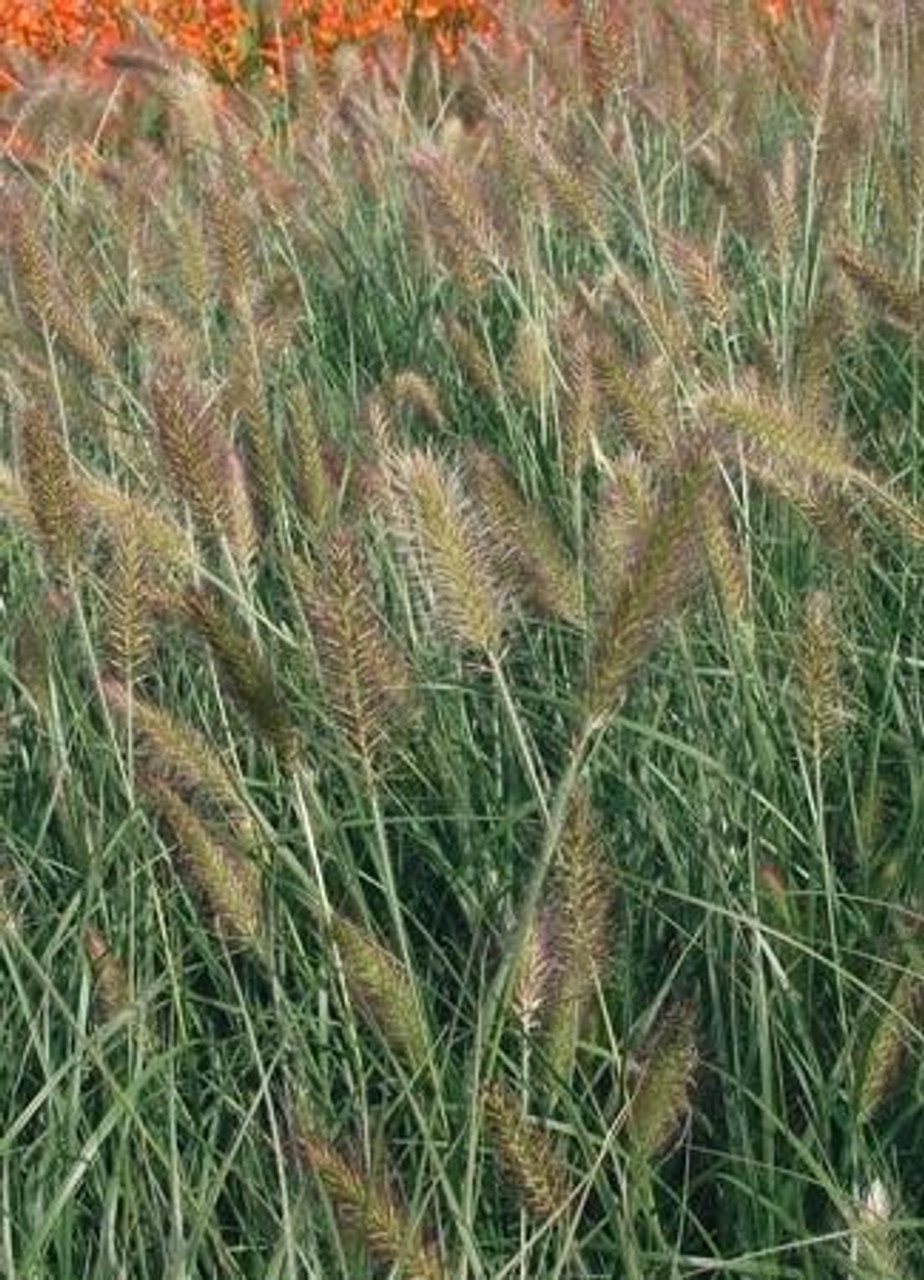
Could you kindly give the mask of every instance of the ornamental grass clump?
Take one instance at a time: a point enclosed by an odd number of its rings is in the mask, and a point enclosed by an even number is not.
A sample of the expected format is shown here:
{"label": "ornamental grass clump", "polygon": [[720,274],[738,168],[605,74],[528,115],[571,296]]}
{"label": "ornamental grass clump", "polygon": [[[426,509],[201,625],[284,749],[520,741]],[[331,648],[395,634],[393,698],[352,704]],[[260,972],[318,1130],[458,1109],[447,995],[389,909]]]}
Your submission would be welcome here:
{"label": "ornamental grass clump", "polygon": [[[526,1277],[560,1280],[779,1269],[802,1279],[921,1273],[922,902],[922,425],[918,262],[924,38],[906,5],[840,6],[828,25],[768,18],[740,3],[625,4],[503,5],[492,41],[470,39],[462,5],[301,7],[259,4],[221,41],[217,7],[184,5],[186,58],[152,22],[106,54],[98,80],[2,51],[18,85],[0,103],[0,781],[1,1273],[26,1276]],[[331,38],[315,63],[289,45],[325,29]],[[247,77],[274,40],[273,85]],[[441,29],[456,50],[445,62],[427,41]],[[408,45],[377,38],[400,15]]]}

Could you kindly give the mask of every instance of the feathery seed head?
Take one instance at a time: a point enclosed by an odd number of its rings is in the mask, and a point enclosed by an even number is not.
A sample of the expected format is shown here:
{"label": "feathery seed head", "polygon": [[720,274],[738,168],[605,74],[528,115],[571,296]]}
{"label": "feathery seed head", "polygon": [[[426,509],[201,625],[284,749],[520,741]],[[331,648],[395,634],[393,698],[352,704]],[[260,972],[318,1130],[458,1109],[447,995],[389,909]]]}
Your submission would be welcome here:
{"label": "feathery seed head", "polygon": [[291,394],[289,422],[294,470],[293,480],[295,493],[299,508],[314,526],[322,528],[327,524],[336,505],[336,495],[325,460],[322,440],[315,412],[305,387],[297,385]]}
{"label": "feathery seed head", "polygon": [[875,1022],[861,1064],[858,1104],[858,1112],[861,1120],[870,1121],[896,1092],[901,1082],[908,1057],[909,1025],[920,1026],[924,1023],[924,979],[918,974],[908,972],[900,977],[891,994],[887,1008],[883,1010],[877,1005]]}
{"label": "feathery seed head", "polygon": [[92,969],[94,981],[94,1003],[99,1020],[103,1022],[110,1021],[129,1009],[132,1003],[131,986],[122,961],[112,953],[104,937],[91,925],[84,930],[84,948]]}
{"label": "feathery seed head", "polygon": [[62,432],[47,409],[37,402],[32,402],[23,414],[20,434],[25,486],[33,522],[50,569],[59,573],[77,557],[80,547],[83,518],[68,451]]}
{"label": "feathery seed head", "polygon": [[466,452],[465,463],[476,507],[480,510],[490,541],[491,553],[498,579],[506,581],[532,606],[542,613],[578,626],[583,623],[583,600],[576,567],[550,514],[538,504],[526,501],[514,480],[496,457],[482,449],[472,448]]}
{"label": "feathery seed head", "polygon": [[592,533],[590,560],[594,599],[598,608],[611,599],[616,583],[630,580],[641,556],[657,509],[657,498],[652,468],[635,451],[626,451],[608,465],[608,473],[601,492]]}
{"label": "feathery seed head", "polygon": [[107,593],[106,647],[109,664],[127,684],[136,680],[142,672],[153,646],[152,620],[154,611],[154,588],[148,550],[140,530],[130,522],[126,522],[115,538],[111,565],[106,579]]}
{"label": "feathery seed head", "polygon": [[372,1177],[354,1156],[345,1154],[308,1119],[302,1115],[292,1124],[295,1153],[300,1164],[318,1179],[343,1225],[361,1241],[372,1259],[382,1267],[394,1268],[402,1280],[446,1280],[446,1274],[436,1248],[425,1242],[388,1185]]}
{"label": "feathery seed head", "polygon": [[563,458],[566,470],[570,475],[580,475],[589,459],[592,441],[599,425],[601,397],[590,334],[581,311],[573,310],[563,321],[561,336],[565,349],[566,392],[562,415]]}
{"label": "feathery seed head", "polygon": [[664,1151],[682,1125],[689,1109],[689,1094],[698,1059],[696,1040],[696,1011],[692,1003],[686,1002],[671,1007],[665,1012],[648,1038],[642,1052],[639,1073],[629,1105],[628,1132],[634,1147],[645,1159],[652,1159]]}
{"label": "feathery seed head", "polygon": [[488,351],[479,338],[452,315],[441,318],[440,328],[463,373],[476,388],[492,400],[499,400],[503,393],[498,373]]}
{"label": "feathery seed head", "polygon": [[903,332],[918,334],[924,325],[924,291],[918,286],[907,282],[892,272],[880,262],[843,242],[834,251],[835,260],[847,278],[865,300],[888,321]]}
{"label": "feathery seed head", "polygon": [[286,760],[291,760],[297,751],[297,734],[269,664],[253,639],[242,631],[212,595],[204,589],[188,589],[180,604],[181,617],[207,645],[216,663],[221,681],[230,696],[247,716],[258,733]]}
{"label": "feathery seed head", "polygon": [[555,380],[555,374],[548,336],[539,322],[531,317],[525,316],[518,321],[508,362],[509,374],[514,386],[529,403],[538,406],[550,398]]}
{"label": "feathery seed head", "polygon": [[410,672],[403,654],[387,634],[376,610],[366,569],[354,539],[343,526],[333,530],[326,541],[319,570],[305,586],[304,599],[313,632],[325,688],[332,707],[352,747],[369,766],[387,763],[387,748],[412,709]]}
{"label": "feathery seed head", "polygon": [[128,687],[116,678],[105,677],[101,685],[109,709],[131,729],[137,737],[139,753],[150,776],[168,783],[178,794],[202,807],[209,816],[227,823],[237,840],[246,847],[252,846],[256,839],[254,823],[239,795],[225,762],[205,737],[190,725],[137,694],[130,694]]}
{"label": "feathery seed head", "polygon": [[429,1054],[429,1038],[408,973],[401,962],[364,928],[336,914],[331,923],[332,936],[341,957],[345,979],[351,996],[391,1049],[417,1070],[426,1063]]}
{"label": "feathery seed head", "polygon": [[559,963],[557,943],[557,916],[554,906],[550,905],[537,913],[530,926],[514,978],[511,1007],[524,1035],[531,1036],[541,1024],[556,985]]}
{"label": "feathery seed head", "polygon": [[203,902],[218,932],[229,944],[242,947],[260,956],[264,951],[264,919],[261,899],[259,870],[255,864],[229,848],[216,837],[173,788],[149,774],[140,778],[144,790],[159,815],[169,828],[175,840],[179,864]]}
{"label": "feathery seed head", "polygon": [[429,425],[439,430],[446,429],[446,420],[441,407],[438,393],[434,385],[423,375],[412,369],[398,371],[389,381],[389,397],[396,408],[409,410],[418,415]]}
{"label": "feathery seed head", "polygon": [[229,440],[217,421],[213,400],[191,379],[177,353],[170,353],[161,357],[156,367],[150,390],[152,409],[158,437],[168,476],[176,494],[188,504],[202,535],[211,536],[228,532],[231,525],[227,467]]}
{"label": "feathery seed head", "polygon": [[228,490],[228,540],[233,555],[245,577],[253,576],[260,542],[246,470],[238,449],[232,447],[228,450],[226,463]]}
{"label": "feathery seed head", "polygon": [[271,528],[277,510],[280,487],[280,477],[273,426],[268,407],[262,369],[252,341],[245,337],[233,349],[229,367],[228,402],[239,423],[239,436],[246,465],[245,472],[258,506],[262,528]]}
{"label": "feathery seed head", "polygon": [[486,532],[479,526],[455,474],[430,454],[416,449],[394,460],[394,489],[404,509],[395,513],[408,535],[417,558],[421,582],[433,599],[438,621],[458,644],[496,653],[501,646],[506,617],[506,601],[492,569],[486,543]]}
{"label": "feathery seed head", "polygon": [[703,507],[711,486],[711,477],[703,464],[696,464],[682,480],[677,494],[669,501],[663,501],[651,517],[633,574],[627,582],[617,582],[614,592],[600,604],[593,647],[586,706],[591,719],[602,722],[617,708],[625,695],[629,678],[652,648],[663,625],[676,615],[692,594],[703,568],[702,539]]}
{"label": "feathery seed head", "polygon": [[797,637],[795,681],[796,702],[799,724],[805,744],[810,748],[825,754],[831,750],[847,722],[848,715],[844,688],[840,670],[840,646],[832,598],[827,592],[815,591],[810,594],[805,603],[801,629]]}
{"label": "feathery seed head", "polygon": [[711,575],[721,604],[728,619],[733,622],[740,622],[746,614],[748,595],[748,583],[747,572],[740,548],[737,544],[729,527],[729,523],[718,496],[714,496],[704,504],[703,515],[704,519],[703,534],[705,553]]}
{"label": "feathery seed head", "polygon": [[836,487],[857,479],[857,470],[847,445],[837,434],[814,422],[805,419],[781,402],[756,394],[743,393],[738,395],[712,394],[705,398],[703,409],[713,421],[741,437],[746,445],[755,445],[770,463],[777,459],[784,469],[796,467],[822,483]]}
{"label": "feathery seed head", "polygon": [[503,1083],[495,1082],[484,1091],[483,1101],[487,1132],[498,1157],[502,1170],[512,1189],[530,1215],[538,1221],[545,1221],[560,1210],[567,1197],[568,1183],[567,1171],[542,1129],[524,1115],[517,1100]]}
{"label": "feathery seed head", "polygon": [[10,213],[11,229],[11,256],[18,285],[34,320],[47,326],[69,352],[93,371],[105,375],[111,373],[111,365],[92,327],[86,301],[78,299],[64,281],[61,271],[40,235],[41,218],[38,207],[19,202],[14,204]]}

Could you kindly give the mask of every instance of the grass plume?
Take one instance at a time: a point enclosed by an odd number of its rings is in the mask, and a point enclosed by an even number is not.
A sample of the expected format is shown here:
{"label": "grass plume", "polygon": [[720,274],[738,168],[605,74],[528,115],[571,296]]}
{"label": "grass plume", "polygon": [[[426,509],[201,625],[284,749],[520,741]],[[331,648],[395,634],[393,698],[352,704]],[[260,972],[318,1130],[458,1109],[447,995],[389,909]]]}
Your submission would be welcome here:
{"label": "grass plume", "polygon": [[61,431],[48,410],[38,402],[33,402],[23,414],[20,433],[25,487],[32,517],[44,555],[52,572],[61,573],[75,560],[80,550],[82,515],[68,449]]}
{"label": "grass plume", "polygon": [[92,970],[94,985],[93,999],[97,1017],[102,1022],[113,1020],[129,1010],[133,1004],[130,982],[122,961],[110,949],[103,935],[95,928],[88,926],[84,933],[84,948]]}
{"label": "grass plume", "polygon": [[545,505],[526,501],[514,480],[496,457],[484,450],[472,449],[466,455],[466,472],[470,476],[473,496],[489,533],[498,575],[507,578],[529,604],[543,614],[580,627],[583,619],[582,592],[575,565]]}
{"label": "grass plume", "polygon": [[400,961],[374,938],[368,930],[342,916],[335,916],[331,923],[331,935],[340,955],[348,990],[363,1013],[393,1052],[404,1058],[414,1069],[421,1070],[429,1056],[429,1038],[412,984],[411,978]]}
{"label": "grass plume", "polygon": [[571,800],[548,893],[549,907],[552,916],[553,948],[556,959],[551,1003],[546,1014],[548,1053],[554,1072],[567,1075],[590,1000],[602,986],[611,954],[614,929],[612,877],[603,859],[599,834],[586,788],[578,788]]}
{"label": "grass plume", "polygon": [[676,615],[683,603],[689,599],[702,566],[701,528],[704,503],[711,482],[702,466],[694,467],[679,485],[677,495],[661,503],[651,517],[643,547],[629,581],[617,584],[609,599],[601,603],[594,637],[586,707],[592,720],[603,720],[616,709],[625,695],[628,680],[651,649],[664,623]]}
{"label": "grass plume", "polygon": [[185,594],[180,605],[182,618],[206,644],[216,664],[221,682],[232,699],[250,720],[257,733],[285,759],[291,759],[298,748],[296,731],[270,666],[253,639],[242,631],[236,622],[214,597],[204,590],[190,589]]}
{"label": "grass plume", "polygon": [[673,1005],[664,1013],[642,1048],[638,1077],[633,1086],[629,1103],[627,1130],[633,1147],[644,1159],[649,1160],[662,1153],[676,1135],[688,1113],[690,1090],[698,1059],[696,1040],[696,1011],[691,1002]]}
{"label": "grass plume", "polygon": [[840,668],[841,645],[837,631],[833,602],[829,594],[821,590],[810,593],[805,603],[801,628],[797,637],[795,694],[800,727],[805,744],[825,755],[834,746],[847,720],[847,705]]}
{"label": "grass plume", "polygon": [[230,441],[217,420],[214,400],[191,378],[182,361],[174,352],[161,357],[151,383],[151,406],[165,467],[175,492],[190,508],[200,533],[207,538],[228,532],[231,524],[227,463]]}
{"label": "grass plume", "polygon": [[446,1273],[436,1249],[423,1241],[389,1186],[371,1177],[355,1158],[344,1153],[301,1116],[294,1127],[294,1148],[299,1163],[316,1177],[344,1226],[362,1243],[373,1261],[380,1266],[391,1268],[404,1280],[446,1280]]}
{"label": "grass plume", "polygon": [[258,867],[217,838],[172,787],[149,775],[143,778],[144,792],[174,838],[179,868],[200,897],[208,920],[228,944],[262,955],[265,949],[265,928]]}
{"label": "grass plume", "polygon": [[506,620],[506,600],[496,580],[486,542],[486,532],[479,525],[456,475],[433,455],[416,449],[398,459],[395,465],[396,491],[409,519],[405,527],[419,561],[421,583],[433,599],[438,622],[457,643],[493,654],[499,650]]}
{"label": "grass plume", "polygon": [[552,1217],[561,1210],[567,1198],[568,1186],[567,1172],[548,1138],[539,1125],[524,1116],[521,1105],[506,1086],[496,1082],[485,1090],[483,1102],[487,1133],[496,1152],[505,1178],[517,1197],[532,1217],[541,1222]]}
{"label": "grass plume", "polygon": [[411,704],[411,672],[395,642],[387,634],[374,605],[370,584],[355,539],[342,527],[331,532],[325,544],[321,566],[311,582],[306,603],[328,700],[349,743],[367,765],[373,768],[384,759],[403,721],[406,725]]}
{"label": "grass plume", "polygon": [[190,725],[138,694],[131,694],[127,685],[110,676],[103,683],[103,692],[110,710],[136,734],[144,765],[151,775],[168,784],[182,796],[193,800],[212,816],[221,818],[243,844],[250,845],[256,838],[253,820],[242,802],[229,770],[222,758],[204,736]]}
{"label": "grass plume", "polygon": [[875,1018],[862,1060],[859,1079],[858,1112],[861,1120],[870,1120],[879,1112],[899,1087],[908,1058],[909,1046],[909,1025],[920,1025],[924,1017],[924,984],[919,976],[907,972],[898,980],[890,996],[888,1008],[882,1009],[877,1005]]}

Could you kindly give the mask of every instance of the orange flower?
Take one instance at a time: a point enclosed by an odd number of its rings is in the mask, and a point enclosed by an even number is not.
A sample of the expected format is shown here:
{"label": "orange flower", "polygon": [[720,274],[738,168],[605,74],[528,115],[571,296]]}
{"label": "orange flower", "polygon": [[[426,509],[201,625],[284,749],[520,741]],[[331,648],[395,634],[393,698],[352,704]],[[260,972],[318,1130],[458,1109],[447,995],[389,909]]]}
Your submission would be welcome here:
{"label": "orange flower", "polygon": [[[100,73],[103,53],[132,35],[137,19],[145,21],[166,44],[196,59],[228,81],[237,80],[254,68],[279,78],[287,52],[300,45],[325,58],[346,41],[370,45],[383,36],[414,32],[425,34],[447,57],[453,57],[467,33],[491,34],[498,29],[497,6],[492,0],[273,0],[271,19],[268,5],[237,0],[53,0],[0,0],[0,49],[28,51],[46,60],[82,53],[90,73]],[[819,31],[831,24],[835,0],[761,0],[771,22],[780,23],[799,13]],[[0,68],[0,89],[16,83],[8,68]],[[553,0],[558,8],[574,7],[575,0]]]}

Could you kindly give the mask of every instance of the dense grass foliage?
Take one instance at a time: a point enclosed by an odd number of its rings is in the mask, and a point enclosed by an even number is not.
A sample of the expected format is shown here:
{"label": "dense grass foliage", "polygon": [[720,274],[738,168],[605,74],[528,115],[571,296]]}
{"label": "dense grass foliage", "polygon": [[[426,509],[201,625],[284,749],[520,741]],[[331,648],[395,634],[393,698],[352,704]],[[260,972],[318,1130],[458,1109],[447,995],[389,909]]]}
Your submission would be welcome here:
{"label": "dense grass foliage", "polygon": [[910,1277],[924,1273],[924,884],[924,424],[922,420],[924,24],[911,5],[871,4],[840,14],[825,41],[729,1],[687,26],[668,7],[617,32],[592,5],[578,34],[534,16],[489,48],[472,43],[450,71],[418,53],[397,84],[352,64],[299,75],[285,115],[152,56],[122,68],[137,128],[104,152],[66,85],[21,119],[35,155],[0,174],[0,583],[0,1272],[13,1278],[405,1278]]}

